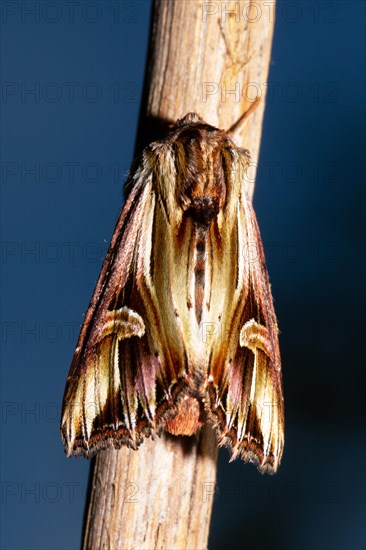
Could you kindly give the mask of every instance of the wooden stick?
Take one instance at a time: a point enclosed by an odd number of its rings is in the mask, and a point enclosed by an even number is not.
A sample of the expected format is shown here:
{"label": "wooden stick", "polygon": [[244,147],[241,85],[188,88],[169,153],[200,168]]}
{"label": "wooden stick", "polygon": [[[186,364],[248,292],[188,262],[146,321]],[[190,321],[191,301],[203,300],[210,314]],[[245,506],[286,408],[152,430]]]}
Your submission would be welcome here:
{"label": "wooden stick", "polygon": [[[188,112],[195,111],[211,124],[224,129],[232,127],[259,97],[261,101],[253,114],[246,118],[246,125],[237,125],[236,143],[249,149],[255,166],[258,157],[274,19],[274,4],[260,0],[253,3],[247,1],[207,2],[195,0],[155,0],[144,96],[139,126],[138,149],[151,138],[156,138],[160,126],[183,116]],[[102,451],[97,457],[91,485],[84,537],[84,550],[109,549],[113,550],[174,549],[205,549],[207,545],[216,474],[217,444],[212,428],[206,425],[197,436],[189,438],[164,435],[160,438],[146,440],[137,452],[127,449]],[[251,195],[254,188],[254,174],[246,189]]]}

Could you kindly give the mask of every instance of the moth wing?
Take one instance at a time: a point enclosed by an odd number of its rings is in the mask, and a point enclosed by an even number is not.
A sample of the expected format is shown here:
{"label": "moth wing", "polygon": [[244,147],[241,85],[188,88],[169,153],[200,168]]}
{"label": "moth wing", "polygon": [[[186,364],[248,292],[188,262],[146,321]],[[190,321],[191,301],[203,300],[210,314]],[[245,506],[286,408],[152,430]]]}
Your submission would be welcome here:
{"label": "moth wing", "polygon": [[[217,429],[221,444],[230,447],[233,459],[240,455],[245,461],[255,462],[261,472],[274,473],[277,469],[282,455],[284,440],[284,416],[280,357],[278,341],[278,331],[260,234],[253,208],[246,195],[242,194],[235,213],[233,226],[227,229],[223,239],[231,260],[222,261],[212,244],[214,260],[212,264],[213,282],[213,295],[225,279],[227,291],[219,318],[220,329],[213,342],[206,386],[209,413]],[[215,265],[220,265],[220,270],[215,276]]]}
{"label": "moth wing", "polygon": [[179,397],[184,388],[185,362],[185,353],[179,328],[175,320],[174,309],[168,294],[163,288],[158,300],[158,277],[167,277],[172,232],[154,188],[154,173],[140,170],[132,190],[118,220],[104,264],[83,324],[67,381],[64,397],[61,424],[62,437],[67,455],[92,455],[100,448],[111,446],[118,448],[124,445],[136,448],[144,436],[159,430],[167,417],[174,415]]}

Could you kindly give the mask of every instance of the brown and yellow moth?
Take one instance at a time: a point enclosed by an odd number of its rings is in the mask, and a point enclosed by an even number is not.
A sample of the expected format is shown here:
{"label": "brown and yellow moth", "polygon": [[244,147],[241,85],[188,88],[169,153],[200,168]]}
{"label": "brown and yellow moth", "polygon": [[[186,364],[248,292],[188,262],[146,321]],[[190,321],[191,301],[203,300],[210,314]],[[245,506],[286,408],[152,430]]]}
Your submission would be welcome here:
{"label": "brown and yellow moth", "polygon": [[176,435],[193,435],[208,420],[215,426],[219,444],[230,448],[233,459],[240,456],[243,460],[256,463],[260,472],[275,473],[280,462],[284,444],[284,417],[278,332],[261,239],[254,211],[244,189],[244,176],[250,160],[248,151],[236,146],[227,132],[208,125],[196,114],[190,113],[176,123],[165,139],[153,142],[143,151],[142,158],[128,178],[126,188],[129,192],[116,226],[106,258],[82,327],[66,385],[61,424],[62,437],[67,455],[92,455],[102,448],[127,446],[136,449],[145,437],[167,431]]}

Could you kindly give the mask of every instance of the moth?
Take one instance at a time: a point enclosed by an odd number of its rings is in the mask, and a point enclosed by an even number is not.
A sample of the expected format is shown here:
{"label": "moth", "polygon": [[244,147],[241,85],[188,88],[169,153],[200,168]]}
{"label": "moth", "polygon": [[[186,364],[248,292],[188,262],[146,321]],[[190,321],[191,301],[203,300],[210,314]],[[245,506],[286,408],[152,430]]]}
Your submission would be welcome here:
{"label": "moth", "polygon": [[165,430],[175,435],[193,435],[208,421],[214,425],[219,444],[229,447],[233,459],[237,457],[256,464],[260,472],[275,473],[279,465],[284,445],[284,415],[278,331],[261,239],[254,211],[244,189],[244,180],[250,157],[247,150],[237,147],[227,132],[208,125],[197,114],[189,113],[172,127],[166,138],[150,143],[126,182],[127,198],[117,223],[107,255],[81,330],[65,389],[61,425],[62,438],[67,455],[83,455],[87,457],[106,447],[137,449],[145,437],[152,436]]}

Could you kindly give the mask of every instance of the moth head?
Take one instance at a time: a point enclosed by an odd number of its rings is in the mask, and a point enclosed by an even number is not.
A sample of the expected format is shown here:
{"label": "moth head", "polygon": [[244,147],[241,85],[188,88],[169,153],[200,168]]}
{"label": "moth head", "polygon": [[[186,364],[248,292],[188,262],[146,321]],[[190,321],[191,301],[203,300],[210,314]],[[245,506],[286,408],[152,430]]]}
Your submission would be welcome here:
{"label": "moth head", "polygon": [[204,120],[197,114],[193,112],[190,112],[176,122],[173,126],[173,130],[179,128],[188,124],[197,123],[204,123]]}
{"label": "moth head", "polygon": [[168,218],[181,224],[182,217],[190,219],[192,223],[208,227],[214,218],[221,213],[225,219],[230,217],[238,202],[243,185],[244,177],[249,161],[249,152],[235,145],[226,131],[219,129],[208,124],[197,113],[188,113],[173,126],[166,139],[154,142],[147,148],[145,160],[152,169],[154,180],[159,190],[158,194]]}
{"label": "moth head", "polygon": [[177,203],[183,210],[186,216],[196,223],[207,225],[213,220],[224,207],[227,196],[227,192],[225,168],[225,149],[229,146],[234,146],[225,132],[207,124],[195,113],[189,113],[174,126],[171,136],[172,140],[172,148],[176,173],[176,186],[175,190]]}

